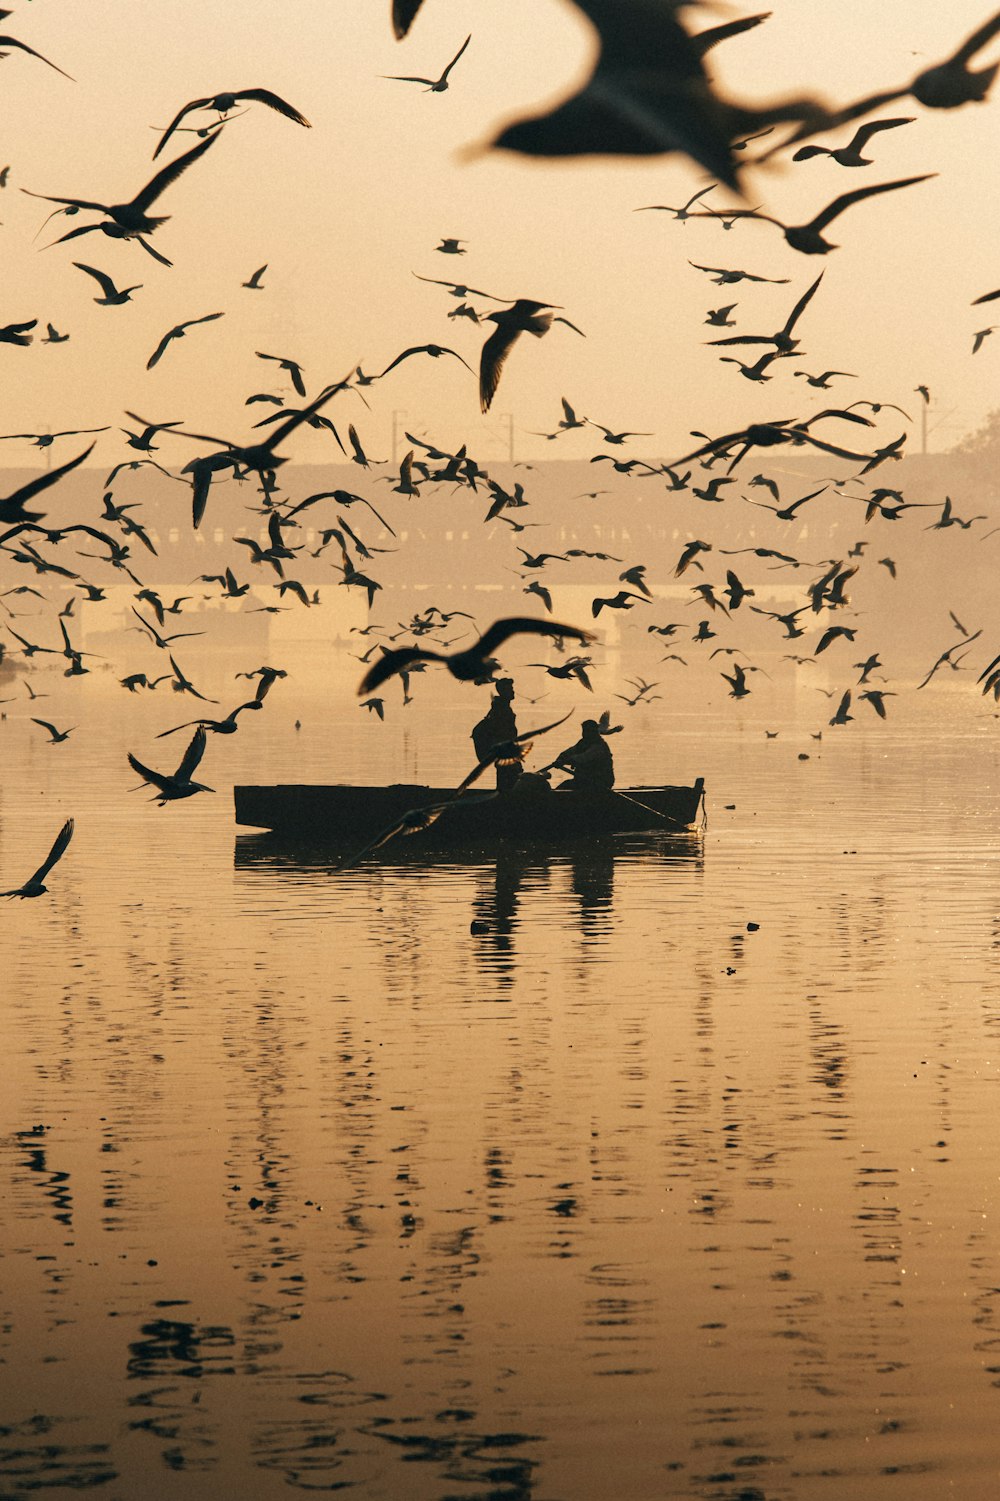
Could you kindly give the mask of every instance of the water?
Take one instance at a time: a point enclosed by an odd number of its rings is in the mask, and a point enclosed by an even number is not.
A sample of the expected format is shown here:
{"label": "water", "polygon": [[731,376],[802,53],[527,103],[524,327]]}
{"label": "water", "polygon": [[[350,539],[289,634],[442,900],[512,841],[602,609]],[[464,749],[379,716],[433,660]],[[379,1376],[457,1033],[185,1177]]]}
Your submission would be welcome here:
{"label": "water", "polygon": [[[155,741],[178,702],[128,702],[105,681],[74,686],[80,731],[53,747],[20,715],[0,726],[6,766],[0,833],[4,885],[26,878],[70,812],[78,831],[44,898],[3,907],[3,964],[0,1497],[19,1498],[88,1488],[117,1501],[339,1491],[411,1501],[628,1501],[994,1495],[1000,1351],[997,1205],[1000,1062],[1000,790],[995,722],[969,686],[812,739],[815,709],[768,741],[753,714],[635,709],[614,743],[620,783],[666,776],[708,781],[708,829],[686,842],[636,837],[553,854],[366,862],[339,875],[330,856],[272,851],[234,835],[229,788],[234,780],[455,779],[467,768],[467,692],[429,673],[410,718],[349,725],[332,744],[324,694],[272,698],[237,736],[212,740],[201,771],[219,793],[160,810],[131,793],[125,746],[154,766],[176,766],[187,736]],[[531,712],[553,718],[559,693]]]}

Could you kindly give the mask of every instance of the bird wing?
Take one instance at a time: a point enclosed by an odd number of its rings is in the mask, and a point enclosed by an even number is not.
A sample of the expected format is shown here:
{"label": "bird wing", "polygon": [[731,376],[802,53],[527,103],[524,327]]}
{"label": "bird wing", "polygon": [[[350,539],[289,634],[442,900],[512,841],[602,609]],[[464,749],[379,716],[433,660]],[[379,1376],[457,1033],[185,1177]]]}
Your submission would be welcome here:
{"label": "bird wing", "polygon": [[145,212],[160,194],[180,176],[189,166],[212,146],[217,138],[218,132],[215,132],[160,170],[156,175],[135,197],[129,206],[140,212]]}
{"label": "bird wing", "polygon": [[443,82],[447,80],[450,73],[467,48],[471,40],[471,34],[469,34],[462,45],[459,50],[444,70],[438,82]]}
{"label": "bird wing", "polygon": [[148,360],[146,366],[147,370],[153,368],[159,361],[174,337],[178,336],[182,331],[182,327],[176,327],[171,329],[162,337],[153,353]]}
{"label": "bird wing", "polygon": [[74,266],[92,276],[98,283],[106,296],[112,296],[117,295],[118,290],[111,277],[99,270],[84,263],[73,262]]}
{"label": "bird wing", "polygon": [[183,106],[165,130],[153,154],[154,161],[160,153],[172,134],[187,114],[194,110],[208,107],[212,103],[211,98],[204,98],[193,101]]}
{"label": "bird wing", "polygon": [[[8,49],[13,48],[24,52],[38,59],[71,81],[75,81],[71,76],[27,44],[11,36],[2,36],[0,40],[0,48]],[[3,11],[0,15],[5,16],[10,12]]]}
{"label": "bird wing", "polygon": [[385,651],[381,659],[374,664],[365,675],[357,691],[359,696],[369,694],[390,677],[405,670],[414,662],[425,660],[439,660],[438,654],[417,648],[403,648],[394,650]]}
{"label": "bird wing", "polygon": [[59,732],[52,723],[31,717],[33,722],[47,729],[54,740],[58,738]]}
{"label": "bird wing", "polygon": [[859,188],[838,197],[809,223],[808,227],[818,233],[849,207],[865,198],[918,183],[936,175],[932,173]]}
{"label": "bird wing", "polygon": [[394,33],[397,39],[401,39],[406,36],[422,4],[422,0],[392,0],[392,22]]}
{"label": "bird wing", "polygon": [[74,819],[69,817],[63,825],[56,838],[44,862],[26,884],[42,883],[48,873],[63,855],[71,840],[74,830]]}
{"label": "bird wing", "polygon": [[901,126],[913,122],[915,117],[896,117],[887,119],[870,121],[859,127],[849,144],[849,148],[859,152],[874,134],[880,131]]}
{"label": "bird wing", "polygon": [[310,128],[310,122],[293,106],[272,91],[259,87],[235,92],[233,98],[237,100],[248,100],[258,102],[263,104],[302,126]]}
{"label": "bird wing", "polygon": [[22,505],[74,469],[88,457],[96,444],[91,444],[82,454],[55,469],[47,471],[6,499],[6,506]]}
{"label": "bird wing", "polygon": [[504,363],[520,332],[518,329],[506,329],[499,325],[486,341],[481,354],[479,380],[481,409],[484,413],[488,411],[498,386]]}
{"label": "bird wing", "polygon": [[206,732],[203,725],[199,726],[186,750],[175,775],[176,780],[182,782],[189,781],[197,768],[204,754],[207,741]]}
{"label": "bird wing", "polygon": [[482,635],[474,650],[483,656],[489,655],[513,635],[523,633],[556,637],[568,637],[587,645],[596,639],[592,632],[575,627],[532,617],[507,617],[493,623]]}
{"label": "bird wing", "polygon": [[805,308],[816,291],[825,273],[821,273],[796,303],[784,326],[783,331],[785,335],[790,335],[798,318]]}

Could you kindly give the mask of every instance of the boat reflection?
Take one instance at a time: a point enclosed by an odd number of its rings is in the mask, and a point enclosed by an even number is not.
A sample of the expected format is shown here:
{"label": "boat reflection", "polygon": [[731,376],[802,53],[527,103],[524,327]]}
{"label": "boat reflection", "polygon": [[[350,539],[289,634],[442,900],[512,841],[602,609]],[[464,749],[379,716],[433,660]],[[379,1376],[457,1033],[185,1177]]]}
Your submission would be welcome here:
{"label": "boat reflection", "polygon": [[514,973],[516,954],[516,937],[524,910],[530,915],[532,894],[563,886],[576,901],[566,905],[567,925],[574,914],[584,945],[602,941],[614,925],[615,871],[638,865],[677,868],[700,873],[704,864],[704,833],[699,830],[675,834],[647,833],[613,835],[572,842],[556,848],[536,844],[506,844],[487,853],[482,850],[450,850],[431,861],[426,851],[401,838],[379,849],[362,864],[343,871],[341,850],[268,833],[237,835],[234,848],[234,869],[262,878],[334,879],[340,876],[351,883],[375,869],[421,878],[434,871],[469,876],[473,882],[468,924],[479,965],[494,975]]}

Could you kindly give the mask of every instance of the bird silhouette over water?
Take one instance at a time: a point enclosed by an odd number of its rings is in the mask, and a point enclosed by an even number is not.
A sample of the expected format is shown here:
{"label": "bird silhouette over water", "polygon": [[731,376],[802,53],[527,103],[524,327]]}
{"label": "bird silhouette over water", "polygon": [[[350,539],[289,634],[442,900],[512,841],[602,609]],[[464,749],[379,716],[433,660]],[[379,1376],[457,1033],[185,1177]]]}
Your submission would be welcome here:
{"label": "bird silhouette over water", "polygon": [[72,838],[74,830],[74,820],[70,817],[62,826],[44,862],[20,887],[1,893],[3,897],[36,898],[44,894],[48,890],[44,883],[46,877],[65,852]]}
{"label": "bird silhouette over water", "polygon": [[404,648],[388,651],[365,675],[358,689],[359,696],[369,694],[391,676],[408,668],[415,662],[424,661],[443,662],[452,676],[461,681],[489,680],[497,665],[490,655],[516,634],[546,635],[556,639],[569,638],[586,644],[594,640],[593,633],[570,625],[529,617],[507,617],[494,622],[470,648],[448,655],[419,647]]}
{"label": "bird silhouette over water", "polygon": [[252,88],[223,93],[191,101],[179,111],[161,138],[153,154],[153,160],[157,157],[187,114],[194,110],[209,109],[216,111],[222,117],[230,114],[238,102],[245,101],[261,103],[307,129],[311,124],[297,109],[272,91],[262,88]]}
{"label": "bird silhouette over water", "polygon": [[160,773],[145,766],[130,752],[127,757],[129,764],[145,783],[156,789],[155,801],[162,807],[169,801],[184,799],[202,791],[215,791],[211,787],[193,780],[193,776],[203,757],[207,741],[204,726],[199,726],[191,740],[175,773]]}

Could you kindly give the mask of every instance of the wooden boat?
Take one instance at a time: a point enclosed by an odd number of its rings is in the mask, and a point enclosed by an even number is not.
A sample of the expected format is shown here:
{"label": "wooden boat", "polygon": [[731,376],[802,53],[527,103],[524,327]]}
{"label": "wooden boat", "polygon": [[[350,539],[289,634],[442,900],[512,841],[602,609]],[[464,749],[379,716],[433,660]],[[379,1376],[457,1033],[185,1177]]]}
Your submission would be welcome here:
{"label": "wooden boat", "polygon": [[[645,786],[591,794],[557,790],[536,795],[471,793],[447,805],[430,826],[409,836],[406,843],[426,846],[463,844],[490,847],[502,841],[567,841],[609,834],[651,831],[673,834],[695,829],[703,813],[704,781],[699,777],[692,786]],[[235,786],[234,791],[236,823],[316,844],[365,845],[409,812],[449,801],[451,789],[394,783],[388,786],[311,785]]]}

